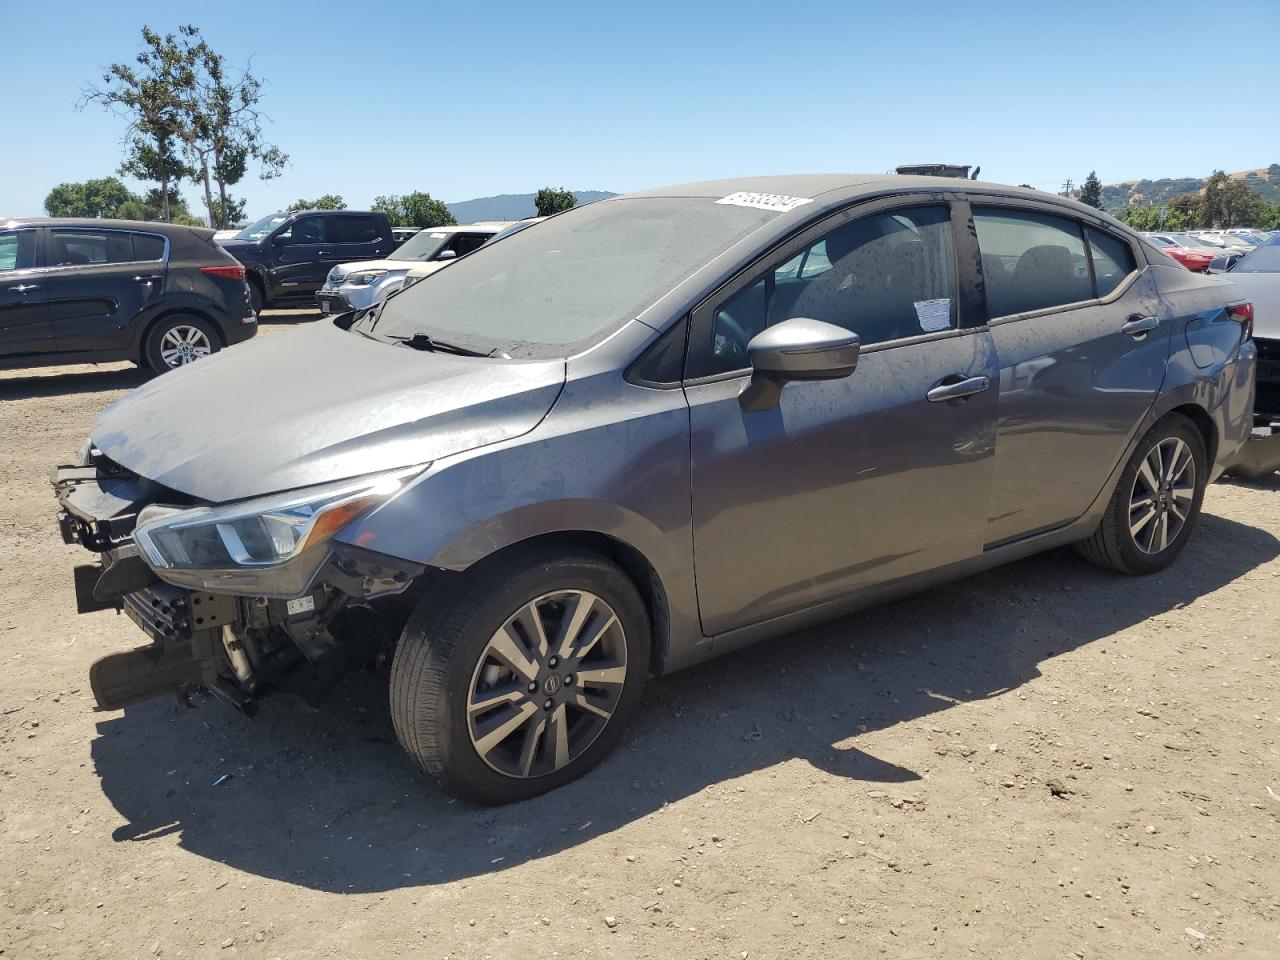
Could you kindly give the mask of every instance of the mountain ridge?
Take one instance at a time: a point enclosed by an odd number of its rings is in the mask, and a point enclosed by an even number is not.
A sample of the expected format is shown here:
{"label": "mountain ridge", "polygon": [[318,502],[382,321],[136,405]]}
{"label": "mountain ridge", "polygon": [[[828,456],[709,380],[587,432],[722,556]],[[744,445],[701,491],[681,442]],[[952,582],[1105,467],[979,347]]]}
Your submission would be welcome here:
{"label": "mountain ridge", "polygon": [[[516,220],[536,216],[535,193],[520,194],[503,194],[449,203],[445,204],[459,223],[469,223],[492,220]],[[579,205],[618,195],[609,191],[583,190],[572,191]]]}

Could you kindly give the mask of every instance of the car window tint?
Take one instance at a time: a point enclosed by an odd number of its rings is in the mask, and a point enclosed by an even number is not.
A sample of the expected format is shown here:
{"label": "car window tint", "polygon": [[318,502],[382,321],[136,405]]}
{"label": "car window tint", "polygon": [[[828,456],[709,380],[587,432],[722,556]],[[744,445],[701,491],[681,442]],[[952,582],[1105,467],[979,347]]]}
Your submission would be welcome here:
{"label": "car window tint", "polygon": [[975,208],[973,216],[981,255],[989,317],[1000,317],[1092,299],[1089,271],[1079,222],[1067,218],[1023,211]]}
{"label": "car window tint", "polygon": [[133,245],[134,259],[140,261],[152,261],[161,260],[164,255],[165,243],[164,238],[155,235],[143,234],[133,234]]}
{"label": "car window tint", "polygon": [[745,347],[749,340],[768,326],[793,317],[807,317],[838,325],[857,333],[865,346],[953,329],[957,320],[954,299],[954,262],[948,208],[934,205],[868,217],[837,227],[804,250],[798,271],[792,256],[770,274],[732,296],[713,314],[711,374],[742,369],[748,365]]}
{"label": "car window tint", "polygon": [[1096,296],[1103,297],[1115,290],[1127,276],[1135,270],[1135,263],[1131,248],[1121,240],[1089,226],[1087,232],[1095,279]]}
{"label": "car window tint", "polygon": [[50,237],[50,249],[47,259],[50,266],[73,266],[131,262],[134,258],[130,234],[122,232],[54,230]]}
{"label": "car window tint", "polygon": [[474,250],[481,246],[490,238],[490,234],[459,234],[453,245],[458,255],[461,256]]}
{"label": "car window tint", "polygon": [[29,269],[35,266],[35,240],[36,232],[32,230],[20,230],[14,231],[0,232],[0,271]]}
{"label": "car window tint", "polygon": [[325,218],[328,222],[328,242],[339,243],[368,243],[376,241],[379,236],[378,224],[376,219],[370,216],[348,215],[346,216]]}
{"label": "car window tint", "polygon": [[326,228],[325,219],[319,216],[302,217],[276,235],[276,240],[288,244],[317,244],[329,242]]}

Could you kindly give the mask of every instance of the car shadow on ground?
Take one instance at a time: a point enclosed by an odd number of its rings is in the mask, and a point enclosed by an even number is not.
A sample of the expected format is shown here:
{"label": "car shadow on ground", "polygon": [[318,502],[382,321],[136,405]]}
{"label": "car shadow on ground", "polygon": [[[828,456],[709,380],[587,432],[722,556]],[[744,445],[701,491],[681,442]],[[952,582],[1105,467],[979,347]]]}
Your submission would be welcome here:
{"label": "car shadow on ground", "polygon": [[0,401],[97,393],[131,389],[144,383],[153,376],[151,372],[132,365],[126,366],[115,364],[105,370],[90,366],[76,367],[72,373],[59,370],[55,372],[23,371],[17,376],[10,372],[0,376]]}
{"label": "car shadow on ground", "polygon": [[[1040,663],[1204,596],[1280,554],[1280,541],[1263,531],[1207,514],[1180,562],[1158,575],[1136,580],[1093,568],[1066,551],[1049,553],[774,641],[651,683],[632,731],[613,755],[583,779],[539,799],[492,810],[449,801],[399,750],[386,712],[385,677],[367,672],[350,678],[326,708],[315,713],[282,699],[264,702],[259,718],[248,720],[216,704],[188,710],[170,701],[148,703],[102,719],[91,753],[104,792],[126,822],[113,833],[118,842],[140,842],[177,832],[184,850],[244,871],[324,891],[367,892],[467,878],[550,856],[610,832],[713,785],[799,757],[849,782],[850,790],[915,780],[918,773],[858,749],[858,735],[949,710],[957,704],[1005,695],[1040,675]],[[132,626],[121,619],[121,643],[136,639]]]}

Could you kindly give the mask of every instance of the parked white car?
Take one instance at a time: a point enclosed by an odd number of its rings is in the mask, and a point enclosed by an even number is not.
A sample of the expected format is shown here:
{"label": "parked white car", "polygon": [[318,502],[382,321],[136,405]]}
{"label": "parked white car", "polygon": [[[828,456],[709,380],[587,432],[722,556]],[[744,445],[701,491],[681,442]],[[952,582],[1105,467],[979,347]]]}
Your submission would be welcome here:
{"label": "parked white car", "polygon": [[512,225],[512,221],[491,221],[462,225],[423,229],[408,239],[384,259],[340,264],[332,269],[317,296],[322,314],[334,315],[374,305],[405,286],[437,271],[453,260],[475,250]]}

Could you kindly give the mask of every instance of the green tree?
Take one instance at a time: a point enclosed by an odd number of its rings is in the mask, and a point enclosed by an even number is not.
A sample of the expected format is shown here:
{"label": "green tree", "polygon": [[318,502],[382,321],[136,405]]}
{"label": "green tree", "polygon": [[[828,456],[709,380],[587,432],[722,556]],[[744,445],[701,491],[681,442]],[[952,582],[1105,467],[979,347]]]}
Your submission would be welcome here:
{"label": "green tree", "polygon": [[[169,197],[168,183],[185,177],[202,186],[211,224],[220,227],[231,221],[233,203],[226,190],[244,176],[249,158],[258,160],[262,179],[277,177],[289,158],[263,138],[261,103],[263,82],[248,71],[229,72],[225,59],[210,47],[196,26],[181,26],[176,34],[159,35],[144,25],[142,51],[136,57],[137,66],[115,63],[104,74],[101,86],[91,85],[83,91],[81,103],[97,102],[130,118],[125,140],[126,158],[121,171],[160,183],[162,199]],[[218,199],[214,198],[213,183],[218,186]]]}
{"label": "green tree", "polygon": [[1174,197],[1169,201],[1164,229],[1171,231],[1178,231],[1197,228],[1201,225],[1203,210],[1203,199],[1198,193],[1183,193]]}
{"label": "green tree", "polygon": [[576,204],[576,198],[572,192],[560,188],[544,187],[539,190],[535,198],[535,205],[539,216],[550,216],[573,208]]}
{"label": "green tree", "polygon": [[1083,203],[1099,210],[1102,206],[1102,185],[1095,171],[1091,171],[1087,177],[1079,193],[1078,200]]}
{"label": "green tree", "polygon": [[340,195],[332,194],[325,194],[314,200],[298,199],[286,208],[288,212],[304,210],[346,210],[346,203]]}
{"label": "green tree", "polygon": [[406,195],[385,195],[376,197],[371,207],[372,211],[385,213],[389,218],[393,226],[412,226],[424,229],[439,226],[454,225],[458,222],[444,203],[431,197],[429,193],[416,191]]}
{"label": "green tree", "polygon": [[121,206],[131,200],[138,199],[114,176],[77,183],[63,183],[53,188],[45,199],[45,209],[51,217],[114,218],[118,216]]}
{"label": "green tree", "polygon": [[1251,191],[1246,183],[1231,178],[1219,169],[1207,180],[1203,194],[1201,212],[1201,227],[1220,229],[1252,225],[1267,213],[1267,204]]}
{"label": "green tree", "polygon": [[170,185],[194,174],[181,155],[182,141],[179,134],[184,121],[181,93],[193,80],[190,64],[172,34],[163,37],[143,26],[143,50],[135,58],[136,65],[115,63],[103,74],[101,86],[91,84],[83,89],[79,109],[92,102],[126,118],[128,123],[124,137],[125,158],[118,172],[159,184],[163,219],[169,220]]}
{"label": "green tree", "polygon": [[1274,204],[1269,206],[1256,223],[1257,227],[1264,230],[1280,230],[1280,204]]}
{"label": "green tree", "polygon": [[1166,211],[1159,207],[1152,205],[1140,205],[1126,208],[1120,215],[1120,219],[1137,231],[1148,232],[1159,230],[1162,225],[1162,216]]}

